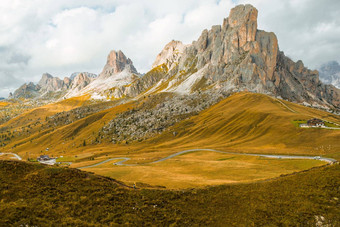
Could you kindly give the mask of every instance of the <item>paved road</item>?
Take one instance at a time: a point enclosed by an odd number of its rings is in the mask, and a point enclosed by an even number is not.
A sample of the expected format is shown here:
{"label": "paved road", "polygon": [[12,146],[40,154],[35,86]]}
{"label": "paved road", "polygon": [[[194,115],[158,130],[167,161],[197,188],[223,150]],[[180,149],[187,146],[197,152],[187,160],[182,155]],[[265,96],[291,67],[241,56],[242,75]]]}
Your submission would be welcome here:
{"label": "paved road", "polygon": [[117,162],[113,164],[118,165],[131,166],[128,164],[124,164],[122,163],[131,159],[129,158],[122,157],[120,158],[111,158],[101,162],[91,165],[77,168],[78,169],[89,168],[98,166],[113,160],[118,160],[122,159],[124,160]]}
{"label": "paved road", "polygon": [[22,160],[22,158],[18,155],[14,153],[1,153],[0,151],[0,155],[5,155],[3,154],[7,155],[5,154],[9,155],[13,155],[14,157],[15,158],[19,160]]}
{"label": "paved road", "polygon": [[242,153],[228,152],[220,151],[212,149],[193,149],[189,150],[186,150],[173,154],[161,159],[152,162],[140,164],[125,164],[123,163],[131,159],[126,157],[113,158],[103,161],[93,165],[77,168],[79,169],[95,167],[113,160],[118,160],[122,159],[124,160],[114,163],[114,165],[127,166],[133,166],[149,164],[157,163],[162,162],[177,156],[188,153],[199,151],[208,151],[226,154],[240,155],[253,156],[270,158],[277,159],[306,159],[323,161],[329,163],[334,163],[338,161],[336,160],[331,158],[327,158],[319,156],[307,156],[285,155],[276,155],[256,154]]}

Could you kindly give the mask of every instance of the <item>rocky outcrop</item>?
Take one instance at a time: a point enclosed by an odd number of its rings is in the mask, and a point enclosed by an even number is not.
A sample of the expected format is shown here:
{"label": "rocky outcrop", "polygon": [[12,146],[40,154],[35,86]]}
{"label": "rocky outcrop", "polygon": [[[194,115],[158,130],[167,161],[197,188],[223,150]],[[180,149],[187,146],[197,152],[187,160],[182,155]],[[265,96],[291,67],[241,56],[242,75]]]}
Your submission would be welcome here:
{"label": "rocky outcrop", "polygon": [[320,67],[319,71],[320,75],[320,79],[323,83],[328,84],[330,84],[340,89],[340,66],[338,62],[334,61],[330,61],[330,62],[324,64]]}
{"label": "rocky outcrop", "polygon": [[71,84],[70,89],[73,89],[80,90],[84,88],[93,81],[93,78],[89,77],[88,76],[86,73],[79,73],[79,74],[75,76]]}
{"label": "rocky outcrop", "polygon": [[64,84],[64,81],[58,78],[59,77],[54,77],[47,73],[44,73],[42,76],[41,80],[38,83],[38,84],[41,88],[41,92],[52,92],[59,91],[66,87],[67,88],[69,84]]}
{"label": "rocky outcrop", "polygon": [[104,78],[117,74],[125,70],[132,73],[137,74],[138,74],[137,70],[135,68],[131,59],[127,58],[121,50],[120,49],[117,53],[115,50],[112,50],[108,56],[106,65],[105,65],[103,70],[100,74],[99,77]]}
{"label": "rocky outcrop", "polygon": [[118,99],[124,97],[130,96],[130,87],[132,83],[139,79],[139,75],[130,59],[126,57],[122,51],[118,51],[112,50],[107,58],[107,62],[103,69],[101,74],[97,77],[86,73],[80,73],[76,76],[75,76],[70,88],[64,98],[68,98],[76,96],[89,95],[94,99],[102,99],[106,100],[111,99]]}
{"label": "rocky outcrop", "polygon": [[40,95],[39,90],[42,88],[38,85],[35,85],[35,84],[31,82],[27,84],[26,83],[16,90],[10,98],[23,98],[27,99],[34,98],[38,97]]}
{"label": "rocky outcrop", "polygon": [[163,50],[157,56],[155,61],[152,66],[152,68],[165,64],[169,70],[175,67],[178,62],[180,57],[181,57],[186,46],[181,41],[177,41],[173,40],[165,46]]}

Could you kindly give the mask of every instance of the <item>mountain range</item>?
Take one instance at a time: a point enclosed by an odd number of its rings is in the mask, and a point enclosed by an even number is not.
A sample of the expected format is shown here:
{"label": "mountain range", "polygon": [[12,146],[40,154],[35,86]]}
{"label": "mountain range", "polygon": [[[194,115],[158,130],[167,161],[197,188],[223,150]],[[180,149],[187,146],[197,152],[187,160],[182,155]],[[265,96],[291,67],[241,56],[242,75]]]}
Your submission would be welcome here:
{"label": "mountain range", "polygon": [[[170,41],[157,57],[150,71],[143,76],[138,73],[131,60],[125,56],[122,51],[111,51],[107,58],[107,62],[102,71],[98,76],[88,73],[75,73],[63,80],[45,73],[37,85],[31,83],[25,84],[15,91],[9,98],[47,98],[54,100],[69,98],[77,96],[88,95],[95,99],[112,100],[124,97],[136,98],[140,94],[144,92],[148,94],[164,92],[173,92],[183,94],[192,94],[209,90],[214,92],[247,91],[268,94],[294,102],[336,109],[340,108],[340,91],[335,86],[323,84],[319,79],[319,72],[307,69],[301,60],[294,62],[280,51],[276,34],[257,29],[257,19],[258,13],[257,9],[250,5],[240,5],[231,10],[228,18],[224,19],[223,24],[214,26],[209,30],[204,30],[198,40],[186,46],[181,41]],[[323,77],[330,67],[322,66],[320,73]]]}

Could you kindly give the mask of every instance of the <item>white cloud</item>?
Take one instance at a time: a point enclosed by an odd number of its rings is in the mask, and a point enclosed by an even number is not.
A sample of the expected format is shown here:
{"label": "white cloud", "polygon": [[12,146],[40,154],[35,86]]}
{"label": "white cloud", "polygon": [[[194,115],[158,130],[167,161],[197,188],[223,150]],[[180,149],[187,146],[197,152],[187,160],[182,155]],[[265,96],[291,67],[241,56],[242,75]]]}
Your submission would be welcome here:
{"label": "white cloud", "polygon": [[[186,43],[190,43],[198,38],[203,29],[209,28],[213,25],[222,23],[223,18],[227,17],[230,9],[235,5],[234,0],[174,0],[170,1],[148,0],[60,0],[56,1],[48,0],[2,0],[0,10],[0,96],[7,96],[9,90],[13,90],[25,82],[39,80],[42,73],[47,72],[60,77],[66,76],[75,71],[88,71],[96,73],[100,72],[106,61],[107,54],[113,49],[121,49],[126,55],[132,59],[137,69],[142,72],[146,72],[151,66],[156,56],[167,43],[173,39],[180,40]],[[316,0],[288,0],[284,1],[276,0],[241,0],[237,2],[251,3],[259,9],[259,28],[275,32],[279,39],[280,49],[295,60],[302,59],[310,68],[329,60],[340,60],[338,53],[340,42],[338,38],[340,34],[340,6],[337,0],[320,1]]]}

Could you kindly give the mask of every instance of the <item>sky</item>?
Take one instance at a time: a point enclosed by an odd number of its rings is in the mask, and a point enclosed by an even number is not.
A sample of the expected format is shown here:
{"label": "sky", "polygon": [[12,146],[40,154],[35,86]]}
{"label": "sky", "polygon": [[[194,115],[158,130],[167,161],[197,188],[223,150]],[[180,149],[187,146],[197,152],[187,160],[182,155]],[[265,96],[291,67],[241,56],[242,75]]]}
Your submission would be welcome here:
{"label": "sky", "polygon": [[306,66],[312,69],[318,68],[322,63],[333,60],[340,62],[340,0],[184,0],[45,0],[1,0],[0,9],[0,97],[5,97],[23,84],[31,81],[38,82],[42,74],[47,72],[62,79],[74,72],[83,72],[100,73],[106,62],[107,56],[111,50],[122,50],[133,62],[139,72],[144,73],[151,69],[152,64],[158,54],[170,40],[179,40],[185,43],[190,43],[198,38],[204,29],[210,29],[212,25],[221,24],[228,15],[231,8],[238,4],[252,4],[259,10],[258,23],[258,29],[275,32],[278,38],[280,50],[295,61],[302,60]]}

